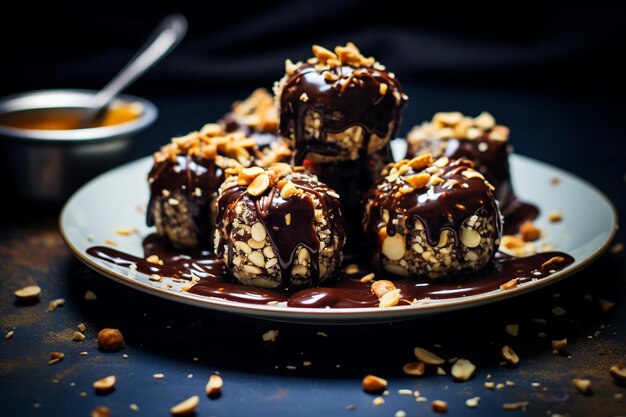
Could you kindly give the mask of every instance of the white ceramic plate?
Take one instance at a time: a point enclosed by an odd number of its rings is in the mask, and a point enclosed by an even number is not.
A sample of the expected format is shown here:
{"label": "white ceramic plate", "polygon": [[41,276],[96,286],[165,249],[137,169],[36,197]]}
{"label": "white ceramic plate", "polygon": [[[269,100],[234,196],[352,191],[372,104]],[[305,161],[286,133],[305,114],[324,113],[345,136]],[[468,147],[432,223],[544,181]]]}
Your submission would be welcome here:
{"label": "white ceramic plate", "polygon": [[[521,285],[505,292],[499,290],[478,295],[441,300],[433,300],[427,304],[377,308],[313,309],[248,304],[190,294],[179,289],[181,285],[166,279],[160,282],[150,281],[147,275],[94,258],[86,253],[88,247],[105,244],[105,239],[118,243],[117,249],[136,256],[143,256],[142,238],[153,231],[145,225],[145,216],[137,207],[145,207],[148,200],[148,187],[145,180],[153,159],[149,157],[132,162],[101,175],[84,186],[68,201],[61,214],[60,227],[65,241],[78,258],[88,266],[105,276],[141,291],[171,300],[205,308],[280,321],[316,323],[350,323],[400,320],[475,306],[516,296],[553,283],[577,271],[598,257],[610,243],[617,226],[616,212],[608,199],[592,185],[569,173],[541,162],[518,155],[511,155],[512,178],[516,192],[521,199],[539,207],[541,214],[536,223],[548,236],[543,239],[553,245],[556,250],[568,253],[575,258],[575,263],[548,277]],[[549,223],[545,215],[554,209],[562,212],[563,220],[558,223]],[[115,234],[115,228],[126,227],[137,229],[139,233],[126,236]],[[403,141],[394,141],[394,154],[403,155]],[[557,177],[561,180],[558,185],[550,185],[550,179]],[[168,289],[166,280],[173,286]]]}

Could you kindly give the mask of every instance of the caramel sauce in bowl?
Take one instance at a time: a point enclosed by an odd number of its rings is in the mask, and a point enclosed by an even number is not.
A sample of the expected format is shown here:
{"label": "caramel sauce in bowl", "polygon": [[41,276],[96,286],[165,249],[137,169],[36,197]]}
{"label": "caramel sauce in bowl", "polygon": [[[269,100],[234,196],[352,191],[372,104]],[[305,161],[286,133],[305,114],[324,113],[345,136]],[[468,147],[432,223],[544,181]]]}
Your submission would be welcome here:
{"label": "caramel sauce in bowl", "polygon": [[132,137],[152,124],[158,115],[156,107],[149,101],[133,96],[123,95],[113,102],[105,115],[92,126],[78,129],[83,111],[90,106],[95,91],[85,90],[41,90],[0,98],[0,170],[11,195],[29,201],[57,205],[62,202],[83,183],[101,173],[126,161]]}

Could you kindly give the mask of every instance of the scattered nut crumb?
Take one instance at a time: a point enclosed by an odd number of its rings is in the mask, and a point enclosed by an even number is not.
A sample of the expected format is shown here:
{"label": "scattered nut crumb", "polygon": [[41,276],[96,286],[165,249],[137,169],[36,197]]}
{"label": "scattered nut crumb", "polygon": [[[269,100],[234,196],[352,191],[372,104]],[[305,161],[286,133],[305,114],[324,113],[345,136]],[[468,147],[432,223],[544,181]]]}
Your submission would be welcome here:
{"label": "scattered nut crumb", "polygon": [[346,410],[349,411],[355,411],[356,409],[356,405],[352,404],[347,406],[346,405]]}
{"label": "scattered nut crumb", "polygon": [[87,393],[83,391],[82,390],[79,394],[79,396],[84,398],[85,397],[87,396]]}
{"label": "scattered nut crumb", "polygon": [[507,345],[505,345],[504,347],[503,345],[501,352],[506,364],[514,366],[516,366],[520,363],[520,359],[518,355]]}
{"label": "scattered nut crumb", "polygon": [[99,332],[97,341],[99,349],[103,351],[109,351],[111,352],[121,350],[124,346],[124,340],[121,332],[117,329],[109,328],[105,328]]}
{"label": "scattered nut crumb", "polygon": [[567,349],[568,345],[567,338],[559,340],[552,340],[551,343],[553,349],[559,352],[564,351]]}
{"label": "scattered nut crumb", "polygon": [[399,395],[402,395],[413,396],[413,391],[409,389],[399,389],[398,392]]}
{"label": "scattered nut crumb", "polygon": [[379,397],[374,398],[372,402],[374,406],[380,406],[384,404],[385,402],[384,398],[379,396]]}
{"label": "scattered nut crumb", "polygon": [[312,362],[310,361],[305,361],[307,360],[303,361],[303,366],[307,367],[312,365]]}
{"label": "scattered nut crumb", "polygon": [[48,307],[48,312],[52,312],[56,311],[57,308],[64,305],[65,303],[65,299],[61,298],[59,299],[55,299],[49,302]]}
{"label": "scattered nut crumb", "polygon": [[386,380],[382,378],[370,374],[365,376],[362,381],[362,389],[366,392],[371,393],[375,393],[380,392],[386,389],[388,384]]}
{"label": "scattered nut crumb", "polygon": [[447,375],[446,371],[441,367],[437,367],[436,373],[438,374],[436,375],[443,376]]}
{"label": "scattered nut crumb", "polygon": [[477,407],[480,400],[480,397],[475,397],[467,399],[465,403],[468,408],[475,408]]}
{"label": "scattered nut crumb", "polygon": [[470,379],[473,375],[477,367],[470,361],[466,359],[460,358],[452,365],[451,373],[454,379],[460,381],[466,381]]}
{"label": "scattered nut crumb", "polygon": [[611,366],[609,370],[610,374],[616,382],[622,383],[626,383],[626,368],[623,366],[618,364],[616,365]]}
{"label": "scattered nut crumb", "polygon": [[500,289],[503,290],[508,290],[516,288],[518,285],[518,279],[516,278],[514,278],[501,285],[500,284]]}
{"label": "scattered nut crumb", "polygon": [[317,331],[316,334],[317,335],[323,337],[328,337],[328,336],[325,332],[321,331]]}
{"label": "scattered nut crumb", "polygon": [[621,253],[624,249],[624,245],[622,242],[618,242],[610,248],[610,253],[613,254],[617,254]]}
{"label": "scattered nut crumb", "polygon": [[491,381],[489,381],[484,383],[485,388],[490,389],[488,390],[493,390],[495,387],[495,383]]}
{"label": "scattered nut crumb", "polygon": [[78,331],[75,331],[73,335],[72,340],[78,342],[83,341],[86,337],[84,334]]}
{"label": "scattered nut crumb", "polygon": [[432,403],[432,408],[433,412],[438,413],[446,413],[447,411],[447,404],[445,401],[439,400],[434,400]]}
{"label": "scattered nut crumb", "polygon": [[111,415],[110,410],[108,407],[102,406],[98,406],[100,407],[97,407],[92,410],[91,417],[110,417]]}
{"label": "scattered nut crumb", "polygon": [[515,337],[518,335],[519,331],[519,324],[507,324],[505,328],[506,333],[507,333],[512,336]]}
{"label": "scattered nut crumb", "polygon": [[93,383],[93,387],[96,392],[107,392],[112,390],[115,388],[116,378],[114,375],[112,375],[98,380]]}
{"label": "scattered nut crumb", "polygon": [[398,289],[394,289],[396,290],[389,291],[382,295],[379,300],[379,307],[383,308],[384,307],[391,307],[395,306],[399,303],[400,299],[400,290]]}
{"label": "scattered nut crumb", "polygon": [[559,177],[552,177],[550,180],[550,185],[558,185],[560,182],[561,181]]}
{"label": "scattered nut crumb", "polygon": [[347,275],[352,275],[357,274],[360,270],[359,266],[356,264],[350,264],[346,266],[345,270],[344,270]]}
{"label": "scattered nut crumb", "polygon": [[525,242],[530,242],[538,240],[541,236],[541,229],[535,226],[533,222],[528,220],[520,225],[519,229],[519,233],[522,238]]}
{"label": "scattered nut crumb", "polygon": [[366,282],[370,282],[374,280],[375,276],[375,274],[373,273],[369,273],[361,278],[360,281],[365,283]]}
{"label": "scattered nut crumb", "polygon": [[89,301],[93,301],[97,299],[97,298],[96,294],[92,291],[91,290],[87,290],[84,295],[84,300]]}
{"label": "scattered nut crumb", "polygon": [[57,363],[61,361],[64,357],[64,353],[60,352],[53,352],[50,354],[50,358],[52,358],[48,361],[48,365],[56,364]]}
{"label": "scattered nut crumb", "polygon": [[513,411],[522,410],[528,407],[530,402],[526,401],[521,401],[523,402],[508,403],[504,403],[502,406],[503,409],[509,411]]}
{"label": "scattered nut crumb", "polygon": [[573,385],[575,386],[577,390],[583,394],[588,395],[592,393],[592,385],[590,380],[586,379],[574,378],[572,381]]}
{"label": "scattered nut crumb", "polygon": [[423,362],[428,365],[432,365],[437,366],[442,365],[446,362],[443,359],[429,351],[420,347],[414,347],[414,354],[419,361]]}
{"label": "scattered nut crumb", "polygon": [[496,389],[499,390],[503,389],[506,386],[502,383],[498,383],[497,385],[496,383]]}
{"label": "scattered nut crumb", "polygon": [[551,310],[554,315],[557,316],[563,316],[566,312],[562,307],[558,306],[556,306]]}
{"label": "scattered nut crumb", "polygon": [[134,404],[130,404],[129,407],[130,411],[137,412],[139,411],[139,407],[136,404],[132,403]]}
{"label": "scattered nut crumb", "polygon": [[211,375],[206,386],[206,394],[210,397],[218,397],[221,393],[223,386],[223,382],[222,378],[218,375]]}
{"label": "scattered nut crumb", "polygon": [[425,372],[425,366],[424,362],[419,361],[417,362],[411,362],[407,363],[403,366],[403,370],[405,374],[415,376],[423,376]]}
{"label": "scattered nut crumb", "polygon": [[86,325],[82,323],[79,323],[77,326],[78,330],[82,332],[86,330]]}
{"label": "scattered nut crumb", "polygon": [[116,242],[108,239],[105,239],[104,242],[104,244],[114,247],[116,247],[119,245]]}
{"label": "scattered nut crumb", "polygon": [[36,285],[30,285],[17,290],[13,293],[18,301],[27,302],[38,300],[41,293],[41,288]]}
{"label": "scattered nut crumb", "polygon": [[162,373],[155,373],[157,374],[153,374],[153,378],[159,380],[164,379],[165,375]]}
{"label": "scattered nut crumb", "polygon": [[12,338],[14,334],[14,331],[10,330],[12,331],[7,332],[5,336],[5,340],[8,340]]}
{"label": "scattered nut crumb", "polygon": [[86,351],[82,351],[78,354],[82,356],[87,356],[88,354],[88,352]]}
{"label": "scattered nut crumb", "polygon": [[119,227],[114,230],[115,233],[119,235],[126,236],[127,236],[131,235],[134,231],[134,229],[133,228],[125,227]]}
{"label": "scattered nut crumb", "polygon": [[554,223],[556,222],[560,222],[562,219],[562,214],[558,211],[552,211],[548,213],[548,219],[549,221]]}
{"label": "scattered nut crumb", "polygon": [[607,312],[614,308],[615,304],[614,302],[609,301],[605,299],[600,298],[597,300],[600,305],[601,309],[605,312]]}
{"label": "scattered nut crumb", "polygon": [[266,342],[274,342],[277,338],[279,333],[278,330],[269,330],[269,331],[263,334],[262,337],[263,341]]}
{"label": "scattered nut crumb", "polygon": [[176,405],[169,410],[172,415],[188,415],[194,413],[196,408],[199,403],[199,396],[195,395]]}

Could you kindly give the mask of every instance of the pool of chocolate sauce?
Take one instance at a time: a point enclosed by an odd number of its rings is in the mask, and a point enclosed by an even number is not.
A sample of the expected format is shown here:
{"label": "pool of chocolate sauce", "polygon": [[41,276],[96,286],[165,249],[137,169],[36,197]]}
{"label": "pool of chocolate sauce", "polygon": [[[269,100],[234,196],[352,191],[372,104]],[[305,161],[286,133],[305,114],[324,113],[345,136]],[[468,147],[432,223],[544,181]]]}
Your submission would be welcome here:
{"label": "pool of chocolate sauce", "polygon": [[[311,288],[288,288],[280,290],[274,290],[245,286],[228,276],[224,262],[208,251],[200,251],[181,255],[179,251],[170,248],[164,239],[152,233],[144,241],[144,257],[133,256],[110,247],[99,246],[88,248],[87,253],[96,258],[122,266],[136,265],[139,272],[189,280],[194,276],[201,279],[188,291],[193,294],[252,304],[266,304],[272,302],[286,303],[289,307],[312,308],[372,308],[378,306],[378,300],[370,289],[371,283],[363,283],[358,279],[370,272],[365,268],[353,276],[341,276],[331,282],[325,281],[322,286]],[[466,275],[436,280],[420,279],[404,279],[394,280],[395,286],[401,290],[402,299],[399,305],[411,304],[411,300],[460,298],[489,292],[499,289],[500,285],[514,278],[520,283],[543,278],[574,263],[574,258],[564,253],[556,252],[546,252],[527,257],[517,258],[498,252],[491,264],[482,270]],[[155,254],[163,261],[162,265],[149,262],[144,258]],[[548,266],[542,264],[555,257],[559,257]]]}

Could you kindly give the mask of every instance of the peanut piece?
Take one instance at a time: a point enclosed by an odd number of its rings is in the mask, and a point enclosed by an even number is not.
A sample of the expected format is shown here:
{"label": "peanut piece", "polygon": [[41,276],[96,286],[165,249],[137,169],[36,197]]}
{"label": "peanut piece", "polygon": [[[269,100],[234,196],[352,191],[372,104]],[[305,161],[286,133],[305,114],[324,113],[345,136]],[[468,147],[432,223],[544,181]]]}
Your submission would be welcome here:
{"label": "peanut piece", "polygon": [[577,389],[581,393],[586,395],[591,394],[592,390],[592,385],[590,380],[586,379],[573,378],[572,382],[573,384]]}
{"label": "peanut piece", "polygon": [[388,292],[383,295],[379,300],[379,307],[390,307],[395,306],[399,303],[400,299],[400,293],[399,295],[400,290],[396,289]]}
{"label": "peanut piece", "polygon": [[620,365],[613,365],[609,370],[610,374],[616,382],[622,383],[626,383],[626,369],[624,366]]}
{"label": "peanut piece", "polygon": [[169,410],[172,415],[186,415],[193,414],[199,403],[199,396],[195,395],[176,405]]}
{"label": "peanut piece", "polygon": [[100,392],[105,392],[113,390],[115,386],[116,381],[116,377],[113,375],[103,378],[98,380],[93,383],[93,387],[95,391]]}
{"label": "peanut piece", "polygon": [[375,393],[379,392],[384,391],[387,387],[388,382],[384,379],[371,374],[365,376],[362,381],[362,387],[365,392],[371,393]]}
{"label": "peanut piece", "polygon": [[121,350],[124,346],[124,342],[123,337],[121,333],[118,329],[106,328],[100,331],[98,335],[98,348],[103,351],[112,351],[110,352]]}
{"label": "peanut piece", "polygon": [[445,363],[444,359],[443,359],[429,351],[420,347],[414,347],[414,353],[417,359],[423,362],[428,365],[439,366]]}
{"label": "peanut piece", "polygon": [[409,375],[418,376],[423,376],[425,372],[425,366],[424,362],[419,361],[421,362],[411,362],[407,363],[403,366],[403,370],[405,374]]}
{"label": "peanut piece", "polygon": [[470,379],[473,375],[477,367],[470,361],[466,359],[461,358],[456,361],[452,367],[451,372],[454,379],[461,381],[466,381]]}
{"label": "peanut piece", "polygon": [[218,375],[211,375],[206,386],[206,394],[210,397],[216,397],[220,395],[223,386],[223,382],[222,378]]}
{"label": "peanut piece", "polygon": [[502,355],[507,364],[515,366],[519,364],[520,363],[520,359],[518,355],[507,345],[506,345],[502,347]]}
{"label": "peanut piece", "polygon": [[260,195],[270,186],[270,181],[268,175],[263,173],[254,178],[254,179],[248,186],[247,190],[250,195],[256,196]]}
{"label": "peanut piece", "polygon": [[433,412],[438,413],[446,413],[447,411],[447,403],[444,401],[440,400],[436,400],[432,402],[432,408]]}
{"label": "peanut piece", "polygon": [[15,297],[20,301],[33,301],[38,299],[41,293],[41,288],[36,285],[32,285],[19,289],[14,292]]}
{"label": "peanut piece", "polygon": [[385,280],[380,280],[375,282],[371,285],[371,289],[374,294],[380,299],[382,296],[388,292],[396,289],[395,285],[391,281]]}

